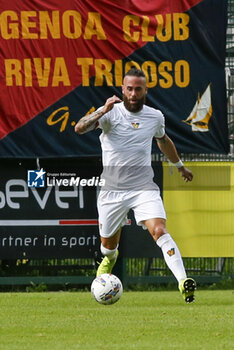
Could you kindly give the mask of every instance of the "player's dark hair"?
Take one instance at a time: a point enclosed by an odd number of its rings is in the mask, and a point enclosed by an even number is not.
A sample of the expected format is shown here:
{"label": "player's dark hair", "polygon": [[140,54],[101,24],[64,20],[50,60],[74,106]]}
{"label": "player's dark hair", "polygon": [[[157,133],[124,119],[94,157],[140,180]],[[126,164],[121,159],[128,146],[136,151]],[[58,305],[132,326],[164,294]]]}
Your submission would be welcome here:
{"label": "player's dark hair", "polygon": [[131,76],[142,77],[146,78],[144,72],[142,70],[135,68],[137,67],[133,67],[124,75],[127,76]]}

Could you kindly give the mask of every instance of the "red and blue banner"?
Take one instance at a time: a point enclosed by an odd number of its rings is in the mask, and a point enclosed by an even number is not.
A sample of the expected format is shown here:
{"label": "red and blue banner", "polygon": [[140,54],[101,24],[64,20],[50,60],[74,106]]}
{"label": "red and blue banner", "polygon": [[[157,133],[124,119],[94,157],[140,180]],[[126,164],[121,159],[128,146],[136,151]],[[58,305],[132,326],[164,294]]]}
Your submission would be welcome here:
{"label": "red and blue banner", "polygon": [[101,0],[97,1],[87,0],[33,0],[3,0],[0,4],[0,157],[50,157],[95,156],[101,153],[98,137],[99,131],[79,136],[74,133],[74,125],[84,115],[104,104],[106,99],[114,94],[121,96],[121,87],[124,74],[133,65],[143,69],[146,75],[149,91],[146,103],[164,112],[167,132],[174,141],[180,153],[225,153],[229,152],[227,121],[224,66],[227,12],[227,1],[207,0],[142,1],[138,0]]}

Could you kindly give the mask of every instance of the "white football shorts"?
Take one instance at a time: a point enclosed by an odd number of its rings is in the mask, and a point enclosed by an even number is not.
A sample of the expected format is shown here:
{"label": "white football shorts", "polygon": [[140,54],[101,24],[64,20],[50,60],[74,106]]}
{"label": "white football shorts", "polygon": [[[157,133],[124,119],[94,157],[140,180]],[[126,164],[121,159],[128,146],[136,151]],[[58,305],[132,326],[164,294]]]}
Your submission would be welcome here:
{"label": "white football shorts", "polygon": [[166,219],[166,214],[159,190],[155,190],[151,191],[100,191],[98,198],[97,205],[99,217],[99,231],[101,236],[105,238],[113,236],[119,228],[125,225],[128,221],[127,215],[130,209],[134,210],[134,214],[137,225],[146,229],[145,225],[142,224],[142,221],[154,218],[161,218]]}

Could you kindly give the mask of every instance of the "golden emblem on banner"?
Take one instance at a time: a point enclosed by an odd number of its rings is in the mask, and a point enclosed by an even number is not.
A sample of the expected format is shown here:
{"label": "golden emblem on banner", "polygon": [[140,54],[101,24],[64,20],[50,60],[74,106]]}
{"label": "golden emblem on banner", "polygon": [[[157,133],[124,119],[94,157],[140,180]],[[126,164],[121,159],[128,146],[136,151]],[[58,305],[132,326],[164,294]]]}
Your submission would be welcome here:
{"label": "golden emblem on banner", "polygon": [[192,126],[192,131],[196,131],[205,132],[209,131],[208,123],[212,115],[211,93],[211,84],[209,84],[204,92],[200,98],[199,94],[196,102],[190,114],[186,120],[182,120],[187,124]]}

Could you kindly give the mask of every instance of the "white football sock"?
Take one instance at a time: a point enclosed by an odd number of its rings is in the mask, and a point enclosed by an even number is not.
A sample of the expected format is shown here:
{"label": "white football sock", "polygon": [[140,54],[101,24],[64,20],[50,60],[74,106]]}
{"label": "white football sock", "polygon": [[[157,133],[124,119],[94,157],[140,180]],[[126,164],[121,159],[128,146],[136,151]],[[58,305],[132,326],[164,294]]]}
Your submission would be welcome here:
{"label": "white football sock", "polygon": [[172,238],[169,233],[163,235],[157,240],[157,244],[161,249],[163,253],[164,258],[167,265],[174,275],[178,282],[179,282],[187,277],[180,252],[176,244]]}
{"label": "white football sock", "polygon": [[109,260],[112,260],[117,257],[116,256],[118,246],[113,250],[112,250],[105,248],[101,243],[101,245],[100,249],[102,254],[105,256],[107,256]]}

